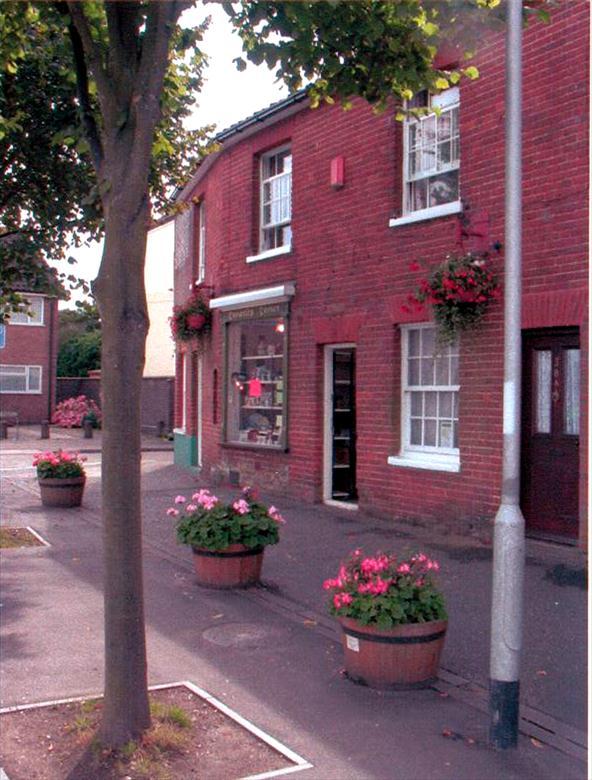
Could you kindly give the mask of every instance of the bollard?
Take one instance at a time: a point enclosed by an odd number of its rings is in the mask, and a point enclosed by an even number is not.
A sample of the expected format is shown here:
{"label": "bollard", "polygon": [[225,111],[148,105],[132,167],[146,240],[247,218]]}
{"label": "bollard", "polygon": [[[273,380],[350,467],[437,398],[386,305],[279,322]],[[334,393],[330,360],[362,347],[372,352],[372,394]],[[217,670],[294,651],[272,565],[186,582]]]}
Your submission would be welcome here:
{"label": "bollard", "polygon": [[49,421],[45,420],[41,422],[41,431],[40,438],[43,439],[48,439],[50,438],[50,434]]}
{"label": "bollard", "polygon": [[7,422],[3,421],[0,421],[0,439],[7,439],[8,437],[8,426]]}
{"label": "bollard", "polygon": [[158,422],[157,429],[157,437],[160,438],[164,437],[165,424],[162,420]]}
{"label": "bollard", "polygon": [[83,421],[84,438],[89,439],[93,438],[93,421],[86,418]]}

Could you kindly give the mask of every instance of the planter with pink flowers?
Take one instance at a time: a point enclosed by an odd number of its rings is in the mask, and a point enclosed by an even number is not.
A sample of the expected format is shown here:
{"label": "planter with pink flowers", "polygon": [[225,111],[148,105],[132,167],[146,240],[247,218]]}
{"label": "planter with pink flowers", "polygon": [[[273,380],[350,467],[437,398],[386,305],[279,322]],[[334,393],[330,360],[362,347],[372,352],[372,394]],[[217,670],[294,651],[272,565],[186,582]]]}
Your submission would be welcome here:
{"label": "planter with pink flowers", "polygon": [[75,453],[62,450],[44,452],[35,454],[32,466],[36,467],[41,500],[43,506],[67,508],[81,506],[86,479],[83,463],[84,458]]}
{"label": "planter with pink flowers", "polygon": [[192,547],[194,567],[198,584],[215,588],[237,588],[246,587],[259,583],[265,546],[279,542],[279,525],[284,522],[282,516],[274,506],[268,507],[256,500],[252,490],[245,487],[240,497],[230,503],[225,503],[206,489],[202,489],[192,495],[189,500],[184,496],[176,496],[175,505],[167,510],[168,515],[177,519],[177,540]]}
{"label": "planter with pink flowers", "polygon": [[434,586],[431,574],[439,569],[438,563],[421,552],[403,559],[380,553],[372,557],[365,557],[360,550],[355,550],[340,568],[336,578],[325,581],[324,588],[330,592],[330,611],[341,623],[345,671],[350,680],[380,689],[405,689],[427,687],[437,679],[438,668],[447,628],[447,617],[442,595]]}

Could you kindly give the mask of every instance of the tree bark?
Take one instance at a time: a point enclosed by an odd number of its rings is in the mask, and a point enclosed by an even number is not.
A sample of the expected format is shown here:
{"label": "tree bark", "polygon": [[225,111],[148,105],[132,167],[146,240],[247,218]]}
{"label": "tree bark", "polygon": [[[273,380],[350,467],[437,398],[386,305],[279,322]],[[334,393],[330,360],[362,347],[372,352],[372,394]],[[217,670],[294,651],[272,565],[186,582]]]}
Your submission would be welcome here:
{"label": "tree bark", "polygon": [[141,735],[151,725],[147,691],[147,667],[144,620],[142,556],[140,401],[148,320],[143,271],[149,210],[147,198],[126,192],[123,178],[106,170],[106,181],[115,182],[106,213],[105,247],[100,272],[94,286],[102,321],[102,357],[101,370],[103,417],[102,478],[102,505],[104,548],[105,669],[105,707],[100,733],[101,743],[116,748]]}
{"label": "tree bark", "polygon": [[[148,181],[154,130],[161,115],[160,104],[171,36],[180,13],[189,0],[153,0],[149,3],[108,1],[105,5],[109,43],[105,51],[94,38],[84,4],[70,0],[66,3],[74,26],[71,31],[79,91],[88,98],[87,66],[96,82],[102,122],[84,123],[93,145],[93,157],[105,218],[105,245],[99,274],[93,286],[102,319],[102,357],[101,366],[103,421],[102,474],[102,508],[104,543],[105,677],[105,708],[99,735],[103,745],[114,749],[140,736],[150,726],[143,596],[141,501],[141,435],[140,402],[148,320],[144,281],[144,263],[149,216]],[[141,10],[145,10],[145,29],[140,36]]]}

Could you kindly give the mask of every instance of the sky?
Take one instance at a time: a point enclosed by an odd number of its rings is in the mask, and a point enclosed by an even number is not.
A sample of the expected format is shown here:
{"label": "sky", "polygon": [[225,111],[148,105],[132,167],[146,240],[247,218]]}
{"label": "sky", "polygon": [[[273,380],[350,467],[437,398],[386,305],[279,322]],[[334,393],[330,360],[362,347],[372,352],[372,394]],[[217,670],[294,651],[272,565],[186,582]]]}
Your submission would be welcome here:
{"label": "sky", "polygon": [[[190,124],[191,128],[215,123],[219,131],[288,95],[287,87],[276,82],[273,73],[264,65],[257,67],[249,63],[245,71],[238,72],[232,60],[241,54],[241,41],[232,31],[230,23],[222,8],[213,3],[205,6],[201,4],[185,13],[182,18],[183,25],[188,26],[194,21],[199,22],[207,15],[212,16],[212,22],[201,47],[208,55],[210,62],[205,74],[206,82],[198,100],[199,104]],[[74,274],[90,282],[97,276],[102,250],[102,243],[94,243],[87,247],[73,248],[70,253],[78,261],[76,265],[56,264],[59,270]],[[73,308],[75,300],[81,300],[85,297],[78,292],[72,291],[70,301],[60,303],[62,307]]]}

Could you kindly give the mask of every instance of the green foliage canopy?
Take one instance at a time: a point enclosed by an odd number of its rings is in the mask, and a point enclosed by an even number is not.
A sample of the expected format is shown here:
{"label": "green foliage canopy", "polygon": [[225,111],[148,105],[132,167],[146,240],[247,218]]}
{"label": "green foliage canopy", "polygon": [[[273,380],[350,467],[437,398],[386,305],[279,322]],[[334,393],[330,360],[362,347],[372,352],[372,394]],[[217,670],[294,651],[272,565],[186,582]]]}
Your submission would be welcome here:
{"label": "green foliage canopy", "polygon": [[[104,228],[100,188],[107,185],[98,183],[93,158],[102,129],[96,85],[85,70],[86,90],[76,78],[76,58],[82,56],[73,44],[73,26],[65,3],[38,3],[7,0],[0,5],[0,207],[0,314],[20,302],[14,292],[25,277],[29,289],[56,290],[57,278],[42,260],[66,259],[69,247],[99,238]],[[199,46],[208,20],[190,30],[177,27],[171,37],[169,63],[160,100],[162,115],[155,132],[149,178],[151,199],[156,210],[163,210],[174,187],[184,183],[206,149],[211,127],[188,131],[183,124],[194,109],[207,60]],[[106,46],[107,28],[103,3],[85,1],[84,6],[94,36]],[[60,275],[74,287],[84,286],[73,273]]]}
{"label": "green foliage canopy", "polygon": [[101,369],[101,330],[94,330],[69,338],[59,349],[57,361],[57,375],[61,377],[86,377],[90,370]]}

